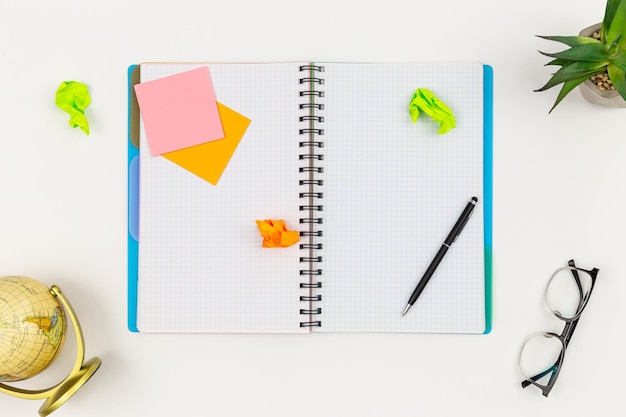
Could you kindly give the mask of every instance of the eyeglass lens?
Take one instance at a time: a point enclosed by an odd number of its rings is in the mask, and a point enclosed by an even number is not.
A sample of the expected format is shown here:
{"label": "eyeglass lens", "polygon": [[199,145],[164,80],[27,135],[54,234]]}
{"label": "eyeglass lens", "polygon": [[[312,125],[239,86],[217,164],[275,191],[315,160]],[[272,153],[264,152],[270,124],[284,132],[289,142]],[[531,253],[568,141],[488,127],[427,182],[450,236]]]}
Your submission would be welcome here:
{"label": "eyeglass lens", "polygon": [[555,272],[549,281],[546,290],[546,302],[551,311],[558,317],[565,320],[577,318],[582,310],[588,297],[592,287],[592,277],[585,271],[574,268],[566,267],[560,269]]}
{"label": "eyeglass lens", "polygon": [[547,385],[552,372],[538,379],[537,376],[547,371],[553,371],[552,367],[559,363],[560,356],[563,352],[563,344],[560,338],[550,333],[535,333],[527,338],[520,356],[520,370],[523,376],[527,379],[533,379],[540,384]]}

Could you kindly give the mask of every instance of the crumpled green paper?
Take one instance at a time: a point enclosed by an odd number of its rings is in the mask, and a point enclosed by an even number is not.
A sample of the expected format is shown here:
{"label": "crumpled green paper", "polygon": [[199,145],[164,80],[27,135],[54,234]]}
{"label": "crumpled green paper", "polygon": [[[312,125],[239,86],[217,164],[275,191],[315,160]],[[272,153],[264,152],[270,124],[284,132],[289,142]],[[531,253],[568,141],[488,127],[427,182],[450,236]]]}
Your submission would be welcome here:
{"label": "crumpled green paper", "polygon": [[91,100],[87,86],[82,83],[74,81],[63,81],[56,92],[56,105],[61,109],[70,115],[69,124],[74,128],[79,127],[85,134],[89,135],[89,123],[84,113]]}
{"label": "crumpled green paper", "polygon": [[440,100],[429,90],[425,88],[420,88],[415,91],[409,104],[409,110],[413,123],[417,122],[420,115],[420,111],[422,111],[428,115],[439,124],[438,134],[444,134],[448,132],[453,128],[456,127],[456,122],[452,110],[444,103]]}

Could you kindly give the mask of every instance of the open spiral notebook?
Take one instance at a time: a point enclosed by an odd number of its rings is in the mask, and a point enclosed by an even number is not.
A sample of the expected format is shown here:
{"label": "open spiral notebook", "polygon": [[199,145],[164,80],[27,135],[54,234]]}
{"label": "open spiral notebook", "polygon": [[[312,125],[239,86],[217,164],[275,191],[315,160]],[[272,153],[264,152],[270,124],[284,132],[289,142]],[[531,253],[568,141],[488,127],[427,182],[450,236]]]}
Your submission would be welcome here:
{"label": "open spiral notebook", "polygon": [[[146,63],[129,67],[129,226],[128,327],[135,332],[231,332],[244,333],[377,332],[486,333],[491,329],[492,69],[480,63]],[[135,94],[135,85],[207,67],[223,121],[229,111],[248,120],[242,134],[219,177],[213,184],[164,156],[153,156]],[[409,314],[401,317],[408,298],[471,196],[478,196],[478,207]],[[437,135],[438,125],[424,115],[414,124],[407,109],[412,93],[421,86],[431,90],[454,111],[457,126],[445,135]],[[256,219],[281,219],[301,236],[297,244],[284,248],[262,248]]]}

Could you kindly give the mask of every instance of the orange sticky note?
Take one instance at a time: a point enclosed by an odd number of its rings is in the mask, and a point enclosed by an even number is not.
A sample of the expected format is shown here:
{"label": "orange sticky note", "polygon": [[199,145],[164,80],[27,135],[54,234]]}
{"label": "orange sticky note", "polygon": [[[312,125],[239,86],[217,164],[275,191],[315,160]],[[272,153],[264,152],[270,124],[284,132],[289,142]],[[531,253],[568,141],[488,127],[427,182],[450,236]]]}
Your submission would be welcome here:
{"label": "orange sticky note", "polygon": [[211,141],[224,138],[224,133],[217,107],[216,98],[208,67],[204,66],[188,71],[154,80],[141,83],[134,86],[146,133],[151,155],[155,156]]}
{"label": "orange sticky note", "polygon": [[299,242],[299,232],[295,231],[289,231],[286,226],[285,222],[282,220],[256,220],[257,227],[263,238],[262,247],[267,248],[287,247]]}
{"label": "orange sticky note", "polygon": [[162,156],[167,159],[214,185],[216,185],[236,150],[241,140],[251,121],[251,120],[218,102],[218,110],[224,131],[224,138],[219,140],[209,142],[172,152],[164,153]]}

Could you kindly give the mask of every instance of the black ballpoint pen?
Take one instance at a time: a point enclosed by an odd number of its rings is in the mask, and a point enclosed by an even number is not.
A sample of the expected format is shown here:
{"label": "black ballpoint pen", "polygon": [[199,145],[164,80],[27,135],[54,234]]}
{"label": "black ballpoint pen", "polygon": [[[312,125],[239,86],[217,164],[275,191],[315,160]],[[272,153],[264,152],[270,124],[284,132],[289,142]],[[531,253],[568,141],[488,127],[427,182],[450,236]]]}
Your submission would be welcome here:
{"label": "black ballpoint pen", "polygon": [[437,253],[413,292],[410,297],[409,301],[401,316],[405,316],[422,292],[428,283],[449,248],[459,235],[469,219],[478,200],[476,197],[472,197],[465,208]]}

